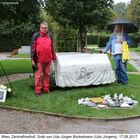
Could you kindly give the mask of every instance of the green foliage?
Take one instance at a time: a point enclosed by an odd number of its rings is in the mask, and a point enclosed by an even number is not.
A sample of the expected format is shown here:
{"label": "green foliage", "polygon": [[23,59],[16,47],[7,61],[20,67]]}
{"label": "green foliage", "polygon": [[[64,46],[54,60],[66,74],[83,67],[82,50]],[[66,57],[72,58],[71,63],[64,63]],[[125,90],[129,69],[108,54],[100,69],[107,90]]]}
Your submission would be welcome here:
{"label": "green foliage", "polygon": [[87,44],[90,44],[88,45],[93,44],[97,44],[98,36],[96,35],[87,35]]}
{"label": "green foliage", "polygon": [[39,4],[38,0],[12,0],[12,2],[17,2],[17,4],[11,4],[10,5],[11,0],[6,0],[7,3],[10,3],[8,4],[4,4],[5,1],[3,1],[3,4],[0,4],[0,8],[1,10],[0,15],[0,19],[2,20],[13,21],[11,20],[16,21],[17,24],[24,22],[27,22],[27,20],[32,19],[33,22],[37,22],[38,16],[39,16],[40,6],[40,2]]}
{"label": "green foliage", "polygon": [[32,22],[23,23],[19,25],[14,25],[16,24],[8,22],[4,22],[0,24],[0,51],[9,51],[15,49],[15,48],[19,48],[24,45],[30,45],[31,39],[33,33],[36,29],[35,24],[31,23]]}
{"label": "green foliage", "polygon": [[106,33],[102,33],[98,35],[98,42],[97,40],[98,47],[105,47],[108,41],[109,41],[110,35],[104,34]]}
{"label": "green foliage", "polygon": [[140,27],[140,19],[139,15],[140,11],[140,1],[138,0],[131,0],[130,4],[128,5],[127,14],[127,18],[132,22],[136,24],[136,25]]}
{"label": "green foliage", "polygon": [[[105,47],[107,43],[108,42],[111,35],[109,35],[105,33],[100,33],[102,34],[98,34],[98,42],[97,40],[98,47]],[[135,34],[133,34],[129,35],[129,36],[132,42],[132,45],[128,46],[131,47],[138,47],[138,43],[136,42],[136,38],[139,36]]]}
{"label": "green foliage", "polygon": [[79,27],[81,23],[84,27],[86,25],[101,24],[107,20],[109,19],[110,13],[110,8],[112,5],[113,1],[111,0],[105,0],[107,1],[101,0],[88,0],[84,1],[82,0],[78,1],[72,0],[71,1],[67,0],[48,0],[46,5],[46,9],[48,12],[48,13],[52,15],[57,22],[61,24],[66,25],[68,24],[79,28]]}
{"label": "green foliage", "polygon": [[122,2],[120,2],[116,4],[113,6],[113,9],[116,14],[116,18],[120,19],[124,18],[125,14],[126,16],[127,7],[126,3]]}
{"label": "green foliage", "polygon": [[138,36],[134,34],[133,34],[129,35],[129,36],[132,42],[132,45],[128,46],[133,48],[138,47],[138,42],[137,44],[136,39]]}
{"label": "green foliage", "polygon": [[85,0],[87,1],[82,0],[78,1],[72,0],[71,1],[67,0],[47,0],[46,5],[46,9],[48,13],[49,14],[62,26],[65,28],[67,25],[76,29],[77,31],[77,43],[79,51],[83,50],[82,49],[83,43],[83,39],[85,43],[85,39],[83,37],[86,32],[86,28],[93,25],[98,27],[100,30],[101,28],[103,29],[106,24],[111,17],[112,12],[110,12],[113,2],[113,0]]}
{"label": "green foliage", "polygon": [[9,3],[9,4],[6,4],[4,3],[5,1],[0,4],[0,10],[1,8],[0,17],[0,51],[8,51],[12,50],[16,48],[20,48],[23,45],[30,45],[32,34],[36,31],[38,26],[41,19],[39,16],[40,12],[40,2],[39,4],[38,0],[24,0],[20,1],[14,0],[12,2],[17,2],[17,4],[10,4],[10,2],[12,1],[9,0],[5,3]]}
{"label": "green foliage", "polygon": [[76,37],[75,32],[74,30],[71,30],[67,28],[63,29],[62,27],[58,32],[56,38],[56,46],[55,46],[57,51],[60,52],[75,52],[76,50],[76,43],[75,45],[76,41]]}

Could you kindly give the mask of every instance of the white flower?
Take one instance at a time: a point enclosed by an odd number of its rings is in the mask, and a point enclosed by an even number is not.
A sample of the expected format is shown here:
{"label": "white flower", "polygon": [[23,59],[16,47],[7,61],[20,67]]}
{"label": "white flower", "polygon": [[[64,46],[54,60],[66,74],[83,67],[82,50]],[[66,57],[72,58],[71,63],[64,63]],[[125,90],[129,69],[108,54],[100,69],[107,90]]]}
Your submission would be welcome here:
{"label": "white flower", "polygon": [[0,89],[7,89],[7,87],[3,85],[0,85]]}
{"label": "white flower", "polygon": [[8,88],[7,91],[10,92],[12,91],[11,88]]}

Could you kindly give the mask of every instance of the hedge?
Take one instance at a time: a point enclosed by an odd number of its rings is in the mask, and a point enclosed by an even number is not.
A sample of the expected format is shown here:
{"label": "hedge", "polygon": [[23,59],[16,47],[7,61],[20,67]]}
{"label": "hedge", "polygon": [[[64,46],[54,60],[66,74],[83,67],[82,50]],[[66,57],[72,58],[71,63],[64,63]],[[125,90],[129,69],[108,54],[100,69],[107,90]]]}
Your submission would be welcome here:
{"label": "hedge", "polygon": [[109,40],[110,36],[106,34],[99,34],[98,37],[97,43],[98,47],[103,47],[104,48]]}
{"label": "hedge", "polygon": [[31,37],[22,39],[23,38],[19,39],[13,38],[9,38],[5,37],[4,39],[3,37],[1,41],[0,39],[0,51],[11,51],[15,49],[19,48],[24,45],[27,46],[25,45],[30,45],[31,41]]}
{"label": "hedge", "polygon": [[58,52],[75,52],[76,50],[76,32],[72,30],[65,28],[61,28],[57,34],[56,37],[55,43],[55,47]]}
{"label": "hedge", "polygon": [[[111,35],[103,34],[99,34],[98,36],[98,40],[97,43],[98,47],[103,47],[104,48],[109,40],[109,39]],[[132,44],[128,47],[138,47],[138,42],[137,41],[138,35],[132,34],[130,36],[129,34],[130,40],[131,38]]]}
{"label": "hedge", "polygon": [[98,36],[99,35],[87,35],[87,44],[89,45],[93,44],[93,45],[97,44]]}
{"label": "hedge", "polygon": [[138,43],[137,40],[138,36],[134,34],[133,34],[129,35],[129,36],[132,42],[132,46],[131,44],[130,47],[138,47]]}
{"label": "hedge", "polygon": [[19,48],[24,45],[29,45],[31,44],[31,40],[32,36],[36,29],[35,25],[31,23],[30,22],[25,24],[25,23],[20,24],[22,25],[13,25],[7,22],[7,23],[3,24],[5,25],[0,24],[0,51],[12,51],[14,49]]}

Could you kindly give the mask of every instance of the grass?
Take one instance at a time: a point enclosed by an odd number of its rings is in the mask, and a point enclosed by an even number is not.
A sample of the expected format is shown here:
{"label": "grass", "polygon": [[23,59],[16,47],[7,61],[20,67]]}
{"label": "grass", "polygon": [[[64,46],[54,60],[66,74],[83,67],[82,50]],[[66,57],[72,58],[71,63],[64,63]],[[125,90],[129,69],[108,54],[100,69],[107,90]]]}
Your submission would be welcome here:
{"label": "grass", "polygon": [[[32,72],[31,63],[31,61],[29,60],[22,59],[24,60],[4,60],[0,61],[5,70],[8,75],[10,74],[19,73],[28,73]],[[0,66],[0,76],[3,76],[4,74],[2,69]]]}
{"label": "grass", "polygon": [[34,94],[34,90],[30,87],[32,80],[30,79],[19,81],[13,82],[14,90],[15,95],[14,95],[7,99],[8,100],[4,103],[0,103],[0,105],[5,106],[18,107],[20,108],[34,110],[48,112],[59,113],[69,115],[85,116],[90,117],[100,117],[104,118],[111,117],[119,117],[136,115],[140,115],[140,104],[133,108],[123,109],[120,108],[118,109],[113,108],[109,109],[97,109],[92,107],[88,107],[83,105],[78,105],[77,101],[81,98],[97,96],[102,96],[106,94],[122,93],[126,96],[130,96],[129,97],[133,94],[133,95],[140,103],[140,93],[139,95],[140,88],[139,83],[140,79],[140,75],[129,75],[129,81],[128,85],[117,84],[115,83],[109,85],[95,86],[86,87],[74,88],[66,88],[64,89],[58,88],[55,90],[51,91],[51,92],[50,96],[45,94],[40,97],[36,97]]}
{"label": "grass", "polygon": [[[140,105],[137,106],[132,109],[106,109],[102,110],[77,104],[78,99],[86,97],[101,96],[105,95],[106,94],[122,93],[122,92],[126,95],[130,96],[132,93],[140,103],[140,93],[139,95],[140,88],[139,83],[140,79],[140,75],[129,75],[129,81],[128,85],[124,86],[124,85],[114,83],[109,85],[95,86],[86,87],[74,88],[67,88],[63,89],[57,88],[58,89],[52,91],[50,96],[46,95],[42,95],[44,96],[37,98],[34,94],[34,90],[29,86],[32,84],[32,80],[30,79],[13,82],[14,90],[14,95],[7,99],[8,100],[4,103],[0,103],[0,105],[4,106],[19,107],[19,108],[35,110],[49,112],[65,114],[70,115],[84,116],[93,117],[104,117],[102,118],[111,117],[119,117],[135,115],[140,115]],[[32,61],[23,59],[24,60],[4,60],[0,61],[2,64],[7,74],[20,73],[25,73],[32,72],[31,66],[31,62]],[[128,71],[135,71],[135,68],[128,64]],[[4,75],[3,71],[2,70],[0,66],[0,76]],[[114,70],[113,58],[110,59]]]}

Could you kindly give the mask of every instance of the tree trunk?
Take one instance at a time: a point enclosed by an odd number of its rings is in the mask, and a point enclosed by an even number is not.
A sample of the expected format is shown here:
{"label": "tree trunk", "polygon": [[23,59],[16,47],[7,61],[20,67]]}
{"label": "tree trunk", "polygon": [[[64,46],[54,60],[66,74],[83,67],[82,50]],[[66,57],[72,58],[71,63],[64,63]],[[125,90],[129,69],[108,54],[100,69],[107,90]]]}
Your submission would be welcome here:
{"label": "tree trunk", "polygon": [[81,19],[79,19],[79,30],[77,36],[77,52],[82,52],[82,37],[83,29],[82,31],[83,26],[82,25]]}

